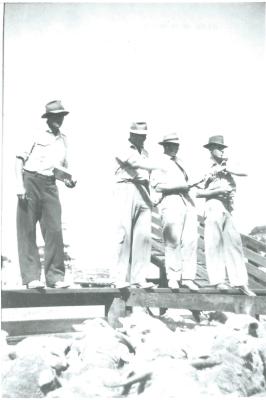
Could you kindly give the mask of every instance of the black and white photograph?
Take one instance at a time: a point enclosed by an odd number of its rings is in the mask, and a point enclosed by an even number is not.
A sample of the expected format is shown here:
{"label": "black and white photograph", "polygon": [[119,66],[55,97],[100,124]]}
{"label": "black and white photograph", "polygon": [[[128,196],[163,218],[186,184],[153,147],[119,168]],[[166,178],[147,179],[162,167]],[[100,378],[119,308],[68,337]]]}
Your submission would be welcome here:
{"label": "black and white photograph", "polygon": [[266,2],[260,2],[113,1],[61,2],[7,2],[1,4],[2,89],[1,188],[1,398],[155,399],[266,398],[266,42]]}

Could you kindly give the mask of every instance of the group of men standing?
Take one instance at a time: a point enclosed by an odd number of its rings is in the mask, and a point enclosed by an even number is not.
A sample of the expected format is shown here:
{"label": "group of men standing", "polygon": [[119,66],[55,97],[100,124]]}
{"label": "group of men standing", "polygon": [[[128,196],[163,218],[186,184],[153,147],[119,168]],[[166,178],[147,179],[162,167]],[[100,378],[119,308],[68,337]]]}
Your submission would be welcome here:
{"label": "group of men standing", "polygon": [[[117,166],[116,173],[116,201],[118,209],[116,277],[115,281],[117,287],[122,288],[131,286],[147,288],[152,286],[146,279],[146,271],[150,262],[151,250],[151,212],[154,205],[158,207],[162,222],[163,237],[165,246],[165,267],[169,287],[175,289],[185,287],[192,291],[200,290],[195,280],[197,271],[197,215],[194,200],[191,194],[191,187],[197,187],[196,197],[206,198],[205,217],[205,250],[207,270],[210,283],[219,290],[225,291],[232,287],[240,289],[244,294],[251,296],[255,295],[248,287],[248,277],[243,252],[241,238],[233,223],[231,214],[233,203],[233,197],[236,186],[233,175],[244,175],[228,171],[223,153],[226,146],[222,135],[212,136],[204,147],[210,151],[212,165],[209,172],[200,182],[191,183],[184,168],[180,163],[177,156],[179,148],[179,139],[176,133],[166,135],[159,143],[163,148],[163,153],[161,159],[156,161],[150,157],[144,147],[148,131],[146,122],[138,122],[131,125],[128,145],[116,158]],[[155,204],[149,191],[159,195]]]}
{"label": "group of men standing", "polygon": [[[165,267],[169,287],[173,289],[184,287],[196,292],[199,288],[195,281],[197,269],[197,215],[194,200],[191,194],[191,187],[198,186],[196,197],[206,198],[205,219],[205,249],[207,269],[210,283],[220,290],[228,290],[227,277],[230,286],[239,288],[244,293],[251,296],[255,295],[248,287],[248,277],[245,264],[240,236],[233,224],[231,214],[235,183],[232,172],[228,171],[223,153],[226,146],[222,136],[213,136],[205,146],[210,151],[212,163],[210,173],[199,183],[191,183],[177,156],[179,148],[179,139],[176,133],[166,135],[159,143],[164,150],[160,160],[151,160],[144,146],[148,130],[146,122],[137,122],[132,124],[129,134],[129,140],[122,151],[116,155],[115,188],[115,201],[117,208],[116,251],[117,257],[113,271],[115,285],[119,288],[132,287],[148,288],[152,286],[146,279],[147,271],[151,256],[151,212],[155,202],[160,212],[165,246]],[[61,223],[61,209],[56,182],[55,168],[64,174],[68,167],[67,152],[67,141],[60,129],[63,123],[64,118],[68,113],[59,100],[48,103],[42,118],[46,118],[48,129],[37,136],[29,148],[17,153],[16,160],[18,208],[17,217],[18,250],[22,282],[28,288],[41,288],[45,286],[41,279],[41,265],[36,242],[36,225],[39,221],[44,241],[44,268],[46,287],[65,288],[69,286],[64,280],[65,273],[63,241]],[[66,186],[70,188],[75,187],[76,181],[68,174],[63,180]]]}

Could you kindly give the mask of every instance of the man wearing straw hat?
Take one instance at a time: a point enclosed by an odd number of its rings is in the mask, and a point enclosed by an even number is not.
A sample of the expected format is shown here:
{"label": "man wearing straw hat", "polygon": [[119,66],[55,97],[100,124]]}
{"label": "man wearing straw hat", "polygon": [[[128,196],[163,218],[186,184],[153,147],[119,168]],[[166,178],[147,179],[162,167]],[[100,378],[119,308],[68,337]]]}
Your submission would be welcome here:
{"label": "man wearing straw hat", "polygon": [[26,151],[17,153],[16,159],[17,191],[18,200],[17,215],[17,229],[18,251],[22,282],[28,288],[43,288],[44,284],[40,281],[41,275],[41,264],[36,241],[36,223],[40,223],[41,231],[45,242],[44,261],[46,286],[57,288],[64,288],[68,286],[64,281],[65,272],[64,261],[64,250],[61,223],[61,206],[56,185],[55,168],[66,176],[63,183],[70,188],[76,186],[70,174],[66,174],[67,162],[67,146],[66,137],[60,131],[64,118],[69,112],[65,110],[60,101],[56,100],[46,104],[46,111],[42,116],[46,121],[49,129],[41,133]]}
{"label": "man wearing straw hat", "polygon": [[116,232],[117,256],[113,273],[116,287],[121,288],[132,286],[146,288],[154,286],[146,281],[146,277],[147,269],[150,263],[151,251],[151,213],[152,203],[149,194],[149,171],[158,167],[153,167],[148,157],[148,153],[144,147],[144,143],[148,134],[148,130],[146,122],[136,122],[131,125],[129,140],[120,153],[116,156],[116,166],[115,177],[116,181],[115,190],[115,200],[117,211],[117,228]]}
{"label": "man wearing straw hat", "polygon": [[196,292],[200,288],[194,281],[196,276],[197,264],[197,216],[194,203],[189,193],[191,186],[188,181],[187,175],[176,155],[179,149],[179,139],[176,133],[172,133],[164,136],[163,140],[158,143],[163,146],[164,152],[161,161],[162,170],[153,173],[152,184],[156,192],[162,194],[159,207],[163,225],[163,235],[165,243],[165,267],[169,288],[177,289],[181,286]]}
{"label": "man wearing straw hat", "polygon": [[238,176],[246,176],[243,174],[229,171],[226,165],[227,160],[224,156],[224,149],[228,147],[224,143],[224,139],[222,135],[210,136],[208,143],[203,146],[210,151],[212,165],[209,173],[205,179],[204,188],[197,193],[197,197],[201,197],[206,199],[205,212],[205,245],[206,265],[209,278],[210,284],[216,286],[218,290],[225,291],[230,289],[226,282],[226,274],[227,274],[230,286],[237,288],[243,293],[250,296],[256,295],[248,288],[248,276],[245,263],[240,235],[234,225],[231,213],[233,209],[233,199],[236,188],[236,184],[233,175]]}

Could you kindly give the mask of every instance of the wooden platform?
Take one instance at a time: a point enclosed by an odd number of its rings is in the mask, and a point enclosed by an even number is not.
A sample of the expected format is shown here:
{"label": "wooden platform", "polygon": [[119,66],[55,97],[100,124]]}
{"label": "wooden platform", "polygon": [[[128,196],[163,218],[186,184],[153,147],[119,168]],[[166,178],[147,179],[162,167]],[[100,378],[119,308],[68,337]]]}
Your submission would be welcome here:
{"label": "wooden platform", "polygon": [[[126,310],[135,307],[147,307],[164,309],[171,308],[205,311],[230,311],[238,313],[266,314],[266,244],[259,242],[252,238],[245,235],[241,235],[249,278],[249,286],[258,295],[254,297],[249,297],[242,294],[237,290],[232,290],[222,293],[208,287],[208,278],[205,264],[204,243],[204,222],[202,217],[197,218],[199,222],[198,229],[198,258],[197,283],[201,288],[199,292],[193,293],[185,289],[173,290],[166,288],[167,284],[164,265],[164,248],[160,218],[158,214],[158,210],[154,209],[152,220],[152,263],[159,268],[160,272],[159,288],[151,290],[135,289],[120,290],[112,288],[38,289],[29,290],[21,289],[2,290],[2,327],[11,335],[50,333],[71,331],[73,323],[79,323],[91,317],[89,310],[83,307],[102,306],[104,310],[103,314],[108,320],[111,325],[115,327],[119,326],[119,317],[126,315]],[[42,319],[31,311],[39,308],[43,313]],[[23,308],[28,309],[27,318],[20,316]],[[64,311],[67,307],[74,307],[67,315]],[[59,313],[54,311],[54,307],[59,307]]]}
{"label": "wooden platform", "polygon": [[[50,333],[71,331],[72,324],[81,322],[91,316],[89,312],[87,316],[83,314],[83,318],[78,318],[78,311],[83,306],[103,305],[105,310],[105,316],[113,327],[120,326],[118,318],[126,315],[127,309],[133,307],[146,307],[183,309],[213,311],[212,310],[228,311],[240,313],[259,314],[266,314],[266,290],[260,289],[256,290],[257,297],[250,297],[240,294],[238,290],[231,290],[226,293],[217,292],[211,288],[201,288],[198,293],[193,293],[186,289],[173,290],[168,288],[148,289],[129,289],[121,290],[110,288],[84,288],[80,289],[60,289],[2,290],[2,328],[12,335],[25,335],[37,333]],[[24,308],[31,309],[41,308],[46,307],[46,318],[41,320],[35,319],[22,320],[20,309]],[[53,307],[67,307],[74,306],[74,310],[62,319],[57,315],[53,316]]]}

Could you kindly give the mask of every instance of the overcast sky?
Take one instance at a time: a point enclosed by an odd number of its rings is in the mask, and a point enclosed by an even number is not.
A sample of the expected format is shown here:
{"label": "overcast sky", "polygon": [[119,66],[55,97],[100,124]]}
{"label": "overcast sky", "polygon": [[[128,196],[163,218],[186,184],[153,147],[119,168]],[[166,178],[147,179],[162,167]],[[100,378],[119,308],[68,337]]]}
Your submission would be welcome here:
{"label": "overcast sky", "polygon": [[238,178],[235,219],[241,232],[248,233],[255,225],[266,225],[265,162],[266,135],[265,130],[265,3],[199,3],[195,4],[169,3],[98,4],[90,3],[73,4],[61,3],[6,4],[4,16],[4,57],[3,218],[3,251],[15,258],[16,246],[15,224],[16,204],[14,166],[16,148],[37,132],[45,128],[45,121],[40,118],[47,102],[60,98],[70,113],[65,119],[63,130],[68,136],[71,153],[71,163],[78,180],[78,186],[72,191],[61,187],[61,197],[68,234],[82,262],[89,250],[94,263],[108,264],[111,234],[113,158],[120,143],[128,138],[129,126],[133,120],[147,120],[150,132],[146,147],[153,154],[160,156],[161,149],[157,143],[161,136],[175,130],[181,138],[180,155],[193,178],[205,173],[209,160],[208,152],[202,147],[211,135],[223,134],[229,147],[229,156],[249,174],[249,178]]}

